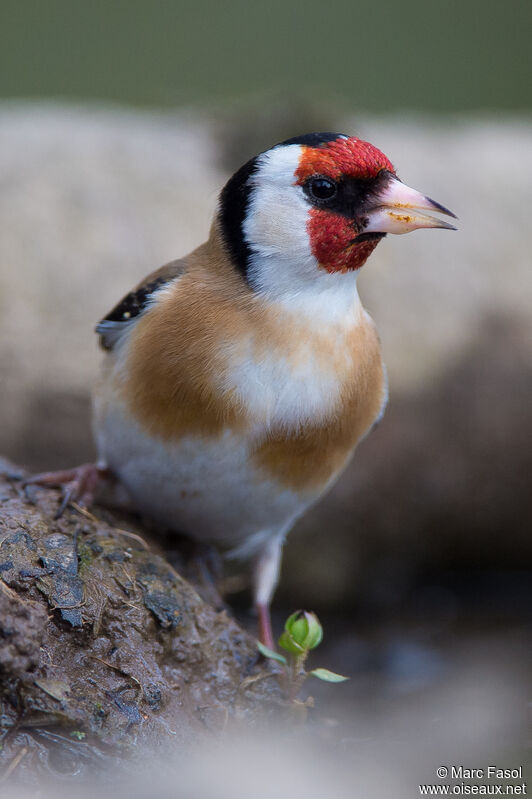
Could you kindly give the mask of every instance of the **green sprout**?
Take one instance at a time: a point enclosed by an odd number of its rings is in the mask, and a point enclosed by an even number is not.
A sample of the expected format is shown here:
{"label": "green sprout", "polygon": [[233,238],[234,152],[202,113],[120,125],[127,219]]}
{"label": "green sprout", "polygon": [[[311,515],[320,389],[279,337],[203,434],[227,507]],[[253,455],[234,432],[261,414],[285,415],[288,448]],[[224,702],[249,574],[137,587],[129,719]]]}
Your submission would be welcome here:
{"label": "green sprout", "polygon": [[279,646],[287,652],[287,656],[274,651],[265,646],[261,642],[257,642],[258,649],[264,657],[280,663],[283,667],[282,675],[288,697],[293,702],[297,702],[296,697],[307,678],[312,676],[324,681],[335,683],[344,681],[348,678],[324,668],[317,668],[307,672],[304,667],[309,652],[321,643],[323,636],[323,629],[316,615],[306,611],[297,611],[290,615],[285,624],[284,630],[278,641]]}
{"label": "green sprout", "polygon": [[71,731],[70,735],[80,741],[84,739],[86,737],[86,733],[78,730],[73,730],[75,731]]}

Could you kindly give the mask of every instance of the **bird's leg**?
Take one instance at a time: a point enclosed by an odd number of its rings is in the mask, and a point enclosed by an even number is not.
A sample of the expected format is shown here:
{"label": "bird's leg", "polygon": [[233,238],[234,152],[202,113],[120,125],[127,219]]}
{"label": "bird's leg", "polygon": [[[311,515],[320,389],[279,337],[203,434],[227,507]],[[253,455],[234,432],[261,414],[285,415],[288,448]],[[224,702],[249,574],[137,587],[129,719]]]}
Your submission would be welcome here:
{"label": "bird's leg", "polygon": [[261,604],[257,603],[256,608],[258,616],[258,620],[259,638],[260,642],[270,649],[275,649],[271,621],[270,604]]}
{"label": "bird's leg", "polygon": [[60,487],[63,489],[63,499],[56,515],[59,518],[72,501],[89,508],[94,501],[96,490],[101,481],[109,478],[111,473],[107,468],[90,463],[78,466],[71,469],[40,473],[24,480],[24,485],[34,485]]}
{"label": "bird's leg", "polygon": [[218,589],[218,583],[222,569],[220,553],[211,545],[195,542],[195,549],[192,560],[195,567],[196,577],[199,584],[198,591],[202,597],[218,611],[222,610],[227,607]]}
{"label": "bird's leg", "polygon": [[259,641],[270,649],[275,649],[271,623],[270,608],[271,600],[279,578],[283,542],[285,534],[272,537],[256,559],[253,576],[254,594],[254,601],[258,616],[259,630]]}

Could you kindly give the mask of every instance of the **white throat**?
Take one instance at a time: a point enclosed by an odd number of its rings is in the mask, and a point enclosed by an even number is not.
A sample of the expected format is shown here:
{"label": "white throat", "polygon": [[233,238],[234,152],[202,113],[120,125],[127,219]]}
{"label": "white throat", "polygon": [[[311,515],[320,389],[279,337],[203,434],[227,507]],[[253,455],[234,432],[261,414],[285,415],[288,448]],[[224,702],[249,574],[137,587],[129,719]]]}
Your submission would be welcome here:
{"label": "white throat", "polygon": [[[293,274],[300,264],[295,261],[291,263],[280,262],[271,256],[261,259],[257,258],[254,263],[262,278],[266,275],[271,277],[271,281],[262,280],[256,283],[251,279],[250,282],[258,296],[270,303],[280,306],[285,310],[306,317],[318,325],[329,324],[350,326],[358,317],[361,307],[356,281],[357,273],[353,272],[330,274],[324,270],[310,282],[301,281],[298,285],[294,285]],[[292,280],[275,279],[288,269],[292,272]]]}

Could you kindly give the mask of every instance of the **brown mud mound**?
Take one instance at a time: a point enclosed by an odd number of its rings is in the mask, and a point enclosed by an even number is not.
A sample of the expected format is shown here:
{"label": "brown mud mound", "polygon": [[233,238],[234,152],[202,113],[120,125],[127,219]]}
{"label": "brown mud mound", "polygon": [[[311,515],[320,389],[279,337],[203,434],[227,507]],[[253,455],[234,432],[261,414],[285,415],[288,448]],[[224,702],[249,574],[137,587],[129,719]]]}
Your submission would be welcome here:
{"label": "brown mud mound", "polygon": [[228,615],[204,602],[194,588],[159,554],[155,542],[69,508],[61,519],[53,519],[58,507],[58,492],[31,487],[25,491],[9,463],[0,460],[0,771],[16,771],[19,779],[48,775],[80,776],[92,769],[131,770],[130,756],[135,745],[157,748],[158,754],[219,733],[228,726],[258,725],[278,710],[280,701],[275,679],[252,680],[261,671],[254,642]]}

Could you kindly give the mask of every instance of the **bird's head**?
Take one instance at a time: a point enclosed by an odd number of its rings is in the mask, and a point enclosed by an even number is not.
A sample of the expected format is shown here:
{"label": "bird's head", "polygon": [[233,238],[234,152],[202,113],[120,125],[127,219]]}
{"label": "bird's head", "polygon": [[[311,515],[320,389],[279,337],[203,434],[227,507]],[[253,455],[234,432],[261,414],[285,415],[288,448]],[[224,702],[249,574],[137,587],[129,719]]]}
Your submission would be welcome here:
{"label": "bird's head", "polygon": [[234,264],[239,269],[253,289],[270,294],[297,293],[311,286],[330,284],[335,276],[356,272],[365,262],[380,240],[388,233],[405,233],[420,228],[437,228],[456,229],[445,221],[421,212],[431,211],[454,216],[448,209],[400,181],[391,162],[379,149],[358,138],[332,133],[313,133],[282,142],[252,159],[237,171],[222,190],[219,211],[222,234]]}

